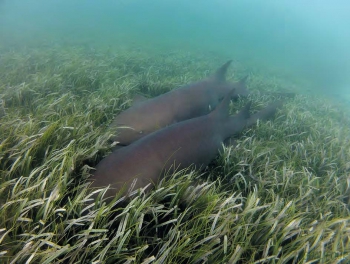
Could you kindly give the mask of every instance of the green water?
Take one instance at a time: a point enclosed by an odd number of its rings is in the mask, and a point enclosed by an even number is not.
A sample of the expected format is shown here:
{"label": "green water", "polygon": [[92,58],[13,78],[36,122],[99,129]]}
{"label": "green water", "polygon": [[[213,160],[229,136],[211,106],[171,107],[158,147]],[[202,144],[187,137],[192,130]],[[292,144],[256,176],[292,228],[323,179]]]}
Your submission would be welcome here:
{"label": "green water", "polygon": [[[94,0],[0,0],[0,263],[350,263],[350,116],[342,101],[350,107],[350,62],[349,5],[345,1],[311,0],[211,0]],[[226,74],[230,83],[248,74],[247,86],[252,93],[246,99],[241,99],[230,106],[232,116],[251,100],[253,114],[283,96],[285,106],[269,121],[258,120],[257,125],[235,137],[235,146],[227,146],[204,171],[196,170],[176,173],[161,181],[156,190],[146,194],[141,192],[124,206],[121,197],[109,204],[103,202],[103,189],[98,198],[88,199],[92,190],[88,187],[92,170],[113,149],[111,124],[116,115],[130,106],[134,93],[141,93],[153,97],[190,82],[202,79],[229,59],[234,59]],[[294,90],[298,95],[292,98],[285,98],[284,90]],[[180,141],[174,153],[182,148]]]}
{"label": "green water", "polygon": [[177,0],[132,0],[78,1],[56,0],[48,1],[2,0],[0,4],[0,46],[4,48],[42,45],[44,43],[60,43],[66,45],[86,45],[93,48],[101,47],[131,46],[146,50],[160,50],[164,52],[177,50],[188,51],[202,51],[204,55],[209,52],[239,61],[251,71],[263,71],[268,75],[282,76],[296,83],[303,79],[309,86],[305,88],[332,94],[350,94],[350,54],[347,49],[350,45],[350,15],[350,5],[345,1],[301,1],[267,1],[239,0],[235,1],[213,0],[195,0],[191,1]]}

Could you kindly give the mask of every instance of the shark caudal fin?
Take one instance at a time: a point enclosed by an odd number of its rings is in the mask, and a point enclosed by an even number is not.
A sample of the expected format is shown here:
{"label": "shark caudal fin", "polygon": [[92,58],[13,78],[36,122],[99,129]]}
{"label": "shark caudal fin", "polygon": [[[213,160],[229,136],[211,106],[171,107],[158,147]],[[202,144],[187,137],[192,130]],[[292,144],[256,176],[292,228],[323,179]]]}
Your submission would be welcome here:
{"label": "shark caudal fin", "polygon": [[217,70],[213,76],[212,78],[216,80],[217,81],[224,82],[226,79],[226,75],[228,68],[232,62],[232,60],[230,60],[228,61],[218,69]]}
{"label": "shark caudal fin", "polygon": [[259,119],[260,120],[263,121],[273,117],[276,113],[278,109],[280,109],[283,105],[283,100],[279,100],[281,101],[277,101],[269,105],[263,109],[256,113],[251,116],[247,121],[247,127],[249,127],[255,125]]}

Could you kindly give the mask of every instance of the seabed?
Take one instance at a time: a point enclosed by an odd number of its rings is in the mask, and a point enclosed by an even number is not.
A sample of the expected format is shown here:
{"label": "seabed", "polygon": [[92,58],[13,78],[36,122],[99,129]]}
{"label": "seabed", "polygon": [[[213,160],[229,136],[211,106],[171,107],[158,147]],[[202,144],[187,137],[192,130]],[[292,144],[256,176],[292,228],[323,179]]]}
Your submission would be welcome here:
{"label": "seabed", "polygon": [[[141,193],[126,204],[120,196],[108,205],[99,197],[94,205],[87,187],[88,171],[112,150],[110,139],[113,132],[107,128],[115,115],[128,107],[135,92],[155,96],[186,83],[201,79],[228,59],[210,55],[175,51],[171,54],[161,53],[150,54],[138,49],[98,50],[85,47],[54,46],[0,51],[0,57],[0,248],[0,263],[330,263],[350,263],[350,109],[316,93],[303,93],[303,86],[295,98],[288,100],[273,120],[262,122],[240,135],[235,146],[227,147],[209,167],[205,173],[191,170],[181,171],[161,182],[155,190],[148,194]],[[286,91],[291,83],[266,74],[247,72],[242,63],[234,62],[227,79],[235,80],[249,73],[248,86],[252,93],[247,100],[253,100],[253,113],[277,98],[265,91]],[[246,98],[232,105],[232,113],[244,106]]]}

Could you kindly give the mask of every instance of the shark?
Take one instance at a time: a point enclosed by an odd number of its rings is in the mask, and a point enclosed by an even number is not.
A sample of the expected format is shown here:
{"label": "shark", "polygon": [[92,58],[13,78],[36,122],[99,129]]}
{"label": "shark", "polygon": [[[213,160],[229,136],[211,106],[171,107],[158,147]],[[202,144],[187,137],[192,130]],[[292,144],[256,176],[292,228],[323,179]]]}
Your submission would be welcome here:
{"label": "shark", "polygon": [[173,124],[149,134],[129,145],[114,151],[99,162],[94,171],[89,179],[91,182],[90,188],[94,189],[109,186],[105,195],[107,200],[113,198],[117,193],[128,196],[141,188],[147,191],[152,189],[159,180],[170,172],[174,172],[192,166],[197,169],[205,168],[216,156],[222,148],[227,140],[239,133],[244,129],[255,124],[259,120],[265,120],[273,116],[283,103],[278,101],[269,105],[257,113],[250,115],[250,102],[236,115],[230,117],[229,110],[229,106],[232,96],[237,93],[232,89],[214,110],[208,114]]}
{"label": "shark", "polygon": [[248,76],[246,76],[239,81],[233,83],[226,81],[225,76],[228,68],[233,60],[229,60],[224,64],[211,76],[203,80],[188,84],[155,97],[147,99],[137,95],[132,106],[115,117],[110,126],[112,129],[116,128],[116,135],[111,139],[121,146],[125,146],[157,130],[178,122],[200,116],[208,114],[211,110],[215,108],[228,92],[235,89],[231,95],[233,100],[241,96],[247,96],[249,93],[246,86],[246,80]]}

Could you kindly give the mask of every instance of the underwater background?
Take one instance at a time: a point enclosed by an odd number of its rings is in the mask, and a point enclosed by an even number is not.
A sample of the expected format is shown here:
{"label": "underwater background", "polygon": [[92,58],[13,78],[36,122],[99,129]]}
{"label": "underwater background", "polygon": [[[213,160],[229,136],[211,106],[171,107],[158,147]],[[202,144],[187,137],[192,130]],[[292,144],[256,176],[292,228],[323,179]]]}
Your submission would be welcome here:
{"label": "underwater background", "polygon": [[189,51],[197,50],[219,54],[225,57],[241,61],[248,67],[297,80],[301,79],[309,82],[309,86],[315,90],[333,94],[349,93],[350,51],[349,53],[350,39],[349,19],[350,5],[346,0],[326,1],[277,1],[209,0],[197,1],[173,0],[163,1],[159,0],[141,1],[130,0],[82,1],[55,1],[1,0],[0,5],[0,35],[2,47],[37,45],[50,41],[67,45],[78,43],[92,47],[114,47],[120,45],[133,46],[142,49],[161,50],[167,52],[178,49]]}
{"label": "underwater background", "polygon": [[[350,26],[350,4],[346,1],[310,0],[306,1],[240,0],[100,0],[0,0],[0,263],[306,263],[350,263]],[[141,193],[126,203],[118,194],[112,203],[106,204],[101,195],[106,189],[99,190],[97,199],[92,199],[88,187],[89,171],[114,150],[109,125],[114,117],[130,106],[135,92],[152,97],[206,77],[229,59],[234,60],[227,73],[227,81],[237,81],[248,74],[247,85],[252,94],[230,105],[232,115],[250,101],[252,114],[284,96],[293,94],[292,98],[285,98],[284,105],[272,120],[259,122],[235,138],[236,145],[227,146],[204,171],[186,170],[177,172],[160,182],[156,190],[147,194]]]}

